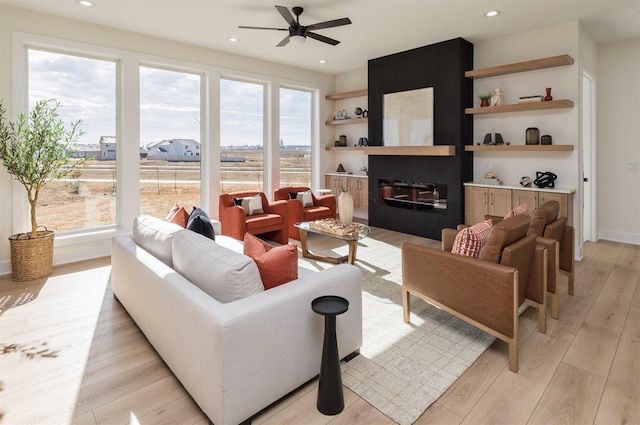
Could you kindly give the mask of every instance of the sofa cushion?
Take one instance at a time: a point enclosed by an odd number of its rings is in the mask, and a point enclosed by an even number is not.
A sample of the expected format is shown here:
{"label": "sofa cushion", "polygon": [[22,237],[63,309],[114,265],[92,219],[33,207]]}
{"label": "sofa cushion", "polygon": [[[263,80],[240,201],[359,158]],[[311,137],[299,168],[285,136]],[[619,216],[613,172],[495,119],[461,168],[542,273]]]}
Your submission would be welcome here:
{"label": "sofa cushion", "polygon": [[186,228],[190,215],[185,208],[180,206],[176,203],[174,205],[165,219],[165,220],[179,225],[183,228]]}
{"label": "sofa cushion", "polygon": [[294,192],[290,192],[290,198],[292,199],[296,199],[300,201],[301,201],[303,208],[313,207],[314,205],[311,190],[307,190],[309,191]]}
{"label": "sofa cushion", "polygon": [[140,215],[134,219],[133,228],[133,238],[136,244],[144,249],[169,266],[173,267],[172,252],[172,241],[175,233],[185,230],[177,224],[168,222],[162,219],[147,215]]}
{"label": "sofa cushion", "polygon": [[298,257],[297,246],[293,244],[274,246],[247,232],[244,238],[244,254],[252,258],[256,263],[258,267],[264,288],[266,290],[285,283],[289,282],[298,278]]}
{"label": "sofa cushion", "polygon": [[526,204],[522,204],[508,212],[504,217],[504,219],[506,219],[511,217],[515,215],[524,215],[529,216],[529,212],[528,208]]}
{"label": "sofa cushion", "polygon": [[473,257],[477,257],[491,229],[492,225],[491,220],[487,219],[472,226],[463,228],[456,236],[451,253]]}
{"label": "sofa cushion", "polygon": [[484,245],[481,249],[478,258],[496,263],[500,263],[503,249],[526,235],[529,227],[529,217],[524,215],[516,215],[507,219],[501,221],[492,227]]}
{"label": "sofa cushion", "polygon": [[241,198],[233,198],[235,205],[241,206],[244,210],[246,216],[250,216],[264,213],[261,194],[258,194],[253,196]]}
{"label": "sofa cushion", "polygon": [[232,251],[197,233],[185,231],[175,235],[173,243],[173,255],[174,269],[192,283],[220,302],[226,303],[243,298],[264,291],[264,289],[256,263],[248,256]]}
{"label": "sofa cushion", "polygon": [[215,240],[215,233],[211,221],[205,211],[199,208],[194,207],[187,223],[186,228],[209,238],[210,239]]}

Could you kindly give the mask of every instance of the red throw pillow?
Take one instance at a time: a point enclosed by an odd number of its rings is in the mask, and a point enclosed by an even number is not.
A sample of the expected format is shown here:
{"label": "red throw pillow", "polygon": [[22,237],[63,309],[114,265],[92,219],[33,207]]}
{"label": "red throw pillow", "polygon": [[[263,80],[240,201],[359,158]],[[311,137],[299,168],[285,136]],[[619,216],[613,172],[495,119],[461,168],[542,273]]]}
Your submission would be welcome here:
{"label": "red throw pillow", "polygon": [[244,254],[252,258],[257,264],[264,288],[266,290],[291,281],[298,278],[298,256],[297,245],[289,244],[275,247],[265,242],[259,238],[247,232],[244,238]]}
{"label": "red throw pillow", "polygon": [[181,227],[186,228],[190,213],[188,213],[184,207],[180,207],[178,204],[174,204],[174,205],[165,219],[167,221],[180,225]]}
{"label": "red throw pillow", "polygon": [[525,215],[529,216],[529,212],[528,208],[526,204],[522,204],[507,213],[504,218],[505,219],[512,217],[516,215]]}
{"label": "red throw pillow", "polygon": [[462,229],[456,236],[451,253],[477,258],[478,257],[480,250],[484,244],[492,228],[492,221],[488,219],[473,226]]}

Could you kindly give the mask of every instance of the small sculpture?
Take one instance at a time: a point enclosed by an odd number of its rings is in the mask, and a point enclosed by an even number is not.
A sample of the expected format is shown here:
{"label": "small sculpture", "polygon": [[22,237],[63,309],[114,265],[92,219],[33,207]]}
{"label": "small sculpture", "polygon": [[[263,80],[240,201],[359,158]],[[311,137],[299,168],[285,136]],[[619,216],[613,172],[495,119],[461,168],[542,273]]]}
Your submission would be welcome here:
{"label": "small sculpture", "polygon": [[504,144],[504,141],[501,135],[501,133],[495,133],[495,140],[494,144],[498,145],[503,144]]}
{"label": "small sculpture", "polygon": [[492,139],[491,133],[487,133],[484,138],[483,143],[483,144],[487,145],[491,145],[493,144]]}
{"label": "small sculpture", "polygon": [[504,104],[504,101],[501,93],[501,89],[500,88],[496,88],[494,93],[492,97],[491,98],[490,106],[499,106]]}
{"label": "small sculpture", "polygon": [[520,180],[519,184],[524,187],[531,187],[532,181],[532,179],[531,178],[527,176],[523,176]]}
{"label": "small sculpture", "polygon": [[540,188],[547,188],[545,187],[554,188],[555,186],[555,180],[557,179],[557,175],[549,171],[545,172],[541,172],[537,171],[536,174],[536,178],[534,181],[535,185]]}

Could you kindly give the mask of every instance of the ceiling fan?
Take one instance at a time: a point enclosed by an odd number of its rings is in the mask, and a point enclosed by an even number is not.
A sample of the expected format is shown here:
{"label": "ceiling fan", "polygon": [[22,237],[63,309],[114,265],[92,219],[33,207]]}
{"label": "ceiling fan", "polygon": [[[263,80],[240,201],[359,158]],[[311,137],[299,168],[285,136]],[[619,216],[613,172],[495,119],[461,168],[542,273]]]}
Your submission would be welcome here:
{"label": "ceiling fan", "polygon": [[309,37],[319,41],[333,45],[338,45],[340,41],[312,32],[312,31],[322,29],[351,24],[350,18],[344,18],[322,22],[306,26],[300,25],[299,18],[303,11],[303,7],[293,7],[292,10],[296,17],[295,19],[289,10],[285,6],[274,6],[290,26],[287,28],[275,28],[247,26],[238,26],[242,29],[261,29],[270,30],[287,31],[290,33],[281,42],[277,44],[277,48],[287,45],[290,40],[301,43],[305,41],[306,37]]}

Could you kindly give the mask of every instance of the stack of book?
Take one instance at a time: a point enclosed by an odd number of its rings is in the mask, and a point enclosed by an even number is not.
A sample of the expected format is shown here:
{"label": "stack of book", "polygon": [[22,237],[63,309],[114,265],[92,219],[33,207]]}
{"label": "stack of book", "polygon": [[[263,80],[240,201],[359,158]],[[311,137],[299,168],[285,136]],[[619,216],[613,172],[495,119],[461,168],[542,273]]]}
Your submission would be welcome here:
{"label": "stack of book", "polygon": [[536,95],[532,96],[523,96],[519,97],[519,103],[542,102],[541,101],[543,100],[543,96],[539,95]]}
{"label": "stack of book", "polygon": [[498,185],[502,185],[502,181],[500,179],[496,178],[480,178],[479,181],[479,183],[485,184]]}

